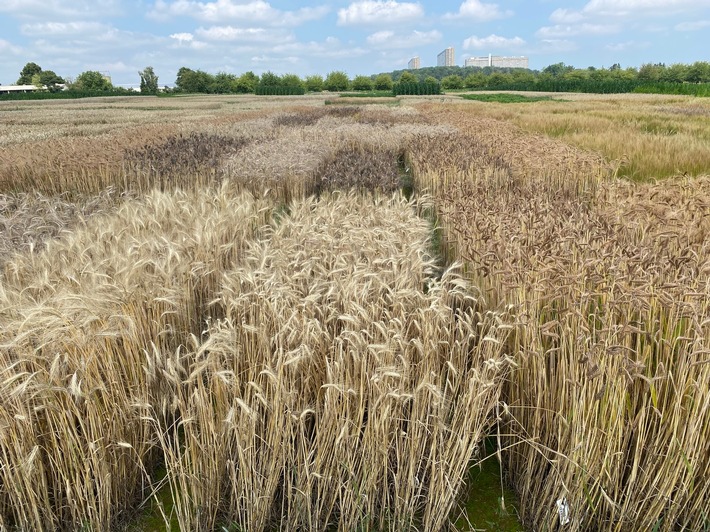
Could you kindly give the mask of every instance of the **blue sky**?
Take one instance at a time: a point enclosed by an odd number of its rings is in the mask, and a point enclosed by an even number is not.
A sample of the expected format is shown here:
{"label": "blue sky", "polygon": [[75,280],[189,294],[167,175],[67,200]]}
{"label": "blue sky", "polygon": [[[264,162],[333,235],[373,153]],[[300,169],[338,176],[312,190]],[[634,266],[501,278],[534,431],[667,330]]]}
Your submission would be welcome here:
{"label": "blue sky", "polygon": [[246,71],[325,75],[332,70],[344,70],[351,76],[403,69],[411,57],[420,55],[422,66],[435,66],[437,53],[449,46],[455,47],[456,64],[462,65],[466,57],[481,55],[527,55],[534,70],[559,62],[579,67],[639,66],[646,62],[685,63],[710,60],[710,0],[594,0],[567,2],[556,0],[525,1],[443,0],[437,2],[381,1],[321,1],[293,2],[273,0],[0,0],[0,84],[15,83],[23,66],[30,60],[62,76],[72,78],[87,70],[107,71],[116,85],[138,85],[138,71],[152,65],[162,85],[173,85],[179,67],[240,74]]}

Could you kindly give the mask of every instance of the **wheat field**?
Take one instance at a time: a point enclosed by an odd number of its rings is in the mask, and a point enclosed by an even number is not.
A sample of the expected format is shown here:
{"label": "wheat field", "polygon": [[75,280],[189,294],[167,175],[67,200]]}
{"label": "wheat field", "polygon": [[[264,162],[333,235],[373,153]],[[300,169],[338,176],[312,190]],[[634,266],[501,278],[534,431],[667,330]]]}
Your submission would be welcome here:
{"label": "wheat field", "polygon": [[[561,112],[590,116],[607,111],[608,99],[554,102],[547,115],[541,104],[483,107],[480,103],[401,98],[386,105],[324,104],[325,97],[204,97],[97,99],[86,102],[0,102],[0,140],[0,530],[136,530],[149,510],[167,530],[451,530],[462,512],[470,468],[483,458],[485,441],[496,444],[504,482],[516,489],[520,520],[528,530],[706,530],[710,522],[710,171],[689,141],[680,156],[699,160],[694,171],[655,182],[652,167],[641,184],[618,177],[630,163],[641,172],[642,150],[621,158],[598,145],[522,130],[553,128]],[[695,100],[617,102],[627,117],[659,111],[694,116]],[[627,134],[627,146],[641,141]]]}

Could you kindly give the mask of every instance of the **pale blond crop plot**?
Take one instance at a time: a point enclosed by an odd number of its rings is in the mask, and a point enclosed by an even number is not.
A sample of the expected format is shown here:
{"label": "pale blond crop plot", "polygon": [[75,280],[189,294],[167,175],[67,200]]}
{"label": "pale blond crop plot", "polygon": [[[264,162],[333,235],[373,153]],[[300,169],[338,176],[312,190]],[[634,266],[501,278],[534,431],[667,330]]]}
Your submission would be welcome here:
{"label": "pale blond crop plot", "polygon": [[[481,456],[483,439],[498,434],[506,480],[519,494],[521,519],[529,530],[558,530],[557,499],[567,500],[571,521],[564,530],[703,530],[710,526],[710,185],[708,166],[695,150],[705,137],[706,103],[679,97],[614,97],[504,106],[446,99],[399,98],[396,105],[324,105],[325,96],[276,98],[237,96],[0,103],[0,236],[0,530],[143,529],[146,515],[182,530],[448,530],[457,518],[468,470]],[[657,140],[684,135],[685,141],[673,144],[677,160],[696,160],[697,170],[661,182],[633,183],[615,178]],[[564,116],[572,125],[625,123],[623,136],[606,135],[615,145],[643,147],[623,160],[603,147],[607,140],[540,133]],[[677,136],[638,128],[655,114],[678,119]],[[415,194],[409,201],[396,189],[414,182]],[[670,157],[662,150],[648,159]]]}
{"label": "pale blond crop plot", "polygon": [[451,271],[437,281],[431,279],[433,264],[426,254],[427,222],[417,217],[413,206],[400,198],[376,201],[350,195],[295,202],[290,216],[267,231],[268,236],[247,250],[243,266],[225,274],[218,305],[224,307],[225,319],[211,325],[207,340],[177,369],[176,407],[183,417],[177,424],[189,445],[161,440],[180,522],[184,529],[211,530],[218,515],[246,530],[411,529],[440,530],[446,525],[468,468],[490,423],[504,377],[511,362],[502,352],[509,327],[502,315],[482,311],[480,303],[466,291],[464,282]]}

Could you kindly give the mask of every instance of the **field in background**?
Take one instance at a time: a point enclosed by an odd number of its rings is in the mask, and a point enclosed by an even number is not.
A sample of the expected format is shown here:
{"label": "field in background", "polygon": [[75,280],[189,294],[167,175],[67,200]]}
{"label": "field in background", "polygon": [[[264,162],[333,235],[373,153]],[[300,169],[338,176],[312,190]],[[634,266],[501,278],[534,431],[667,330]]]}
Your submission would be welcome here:
{"label": "field in background", "polygon": [[[609,160],[618,161],[617,175],[639,181],[683,175],[695,175],[707,173],[710,168],[710,101],[706,98],[633,94],[623,95],[603,95],[539,93],[539,96],[553,99],[525,106],[493,105],[478,104],[475,113],[493,118],[510,121],[527,131],[551,136],[581,148],[601,153]],[[524,97],[531,97],[531,93],[512,93]],[[477,92],[472,97],[484,96]]]}
{"label": "field in background", "polygon": [[[519,493],[521,519],[531,531],[559,528],[558,499],[569,509],[569,530],[710,529],[710,193],[707,104],[687,97],[564,97],[568,100],[510,104],[404,97],[384,105],[324,105],[324,97],[273,98],[237,97],[142,98],[0,103],[0,432],[0,529],[67,529],[129,526],[149,506],[185,530],[351,529],[442,530],[459,518],[470,466],[481,457],[487,436],[500,443],[506,479]],[[630,171],[641,185],[614,178]]]}

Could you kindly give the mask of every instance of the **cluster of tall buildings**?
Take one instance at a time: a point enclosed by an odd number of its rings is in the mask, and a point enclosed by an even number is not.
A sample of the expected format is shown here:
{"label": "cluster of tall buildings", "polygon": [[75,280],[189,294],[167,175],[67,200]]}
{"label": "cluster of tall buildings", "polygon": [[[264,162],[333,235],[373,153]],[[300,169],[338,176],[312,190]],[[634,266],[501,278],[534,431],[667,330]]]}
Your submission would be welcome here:
{"label": "cluster of tall buildings", "polygon": [[[522,56],[497,56],[490,54],[487,56],[466,58],[464,66],[469,67],[496,67],[519,68],[529,68],[529,61],[528,57]],[[448,47],[437,55],[437,66],[455,66],[454,47]],[[421,68],[421,61],[418,55],[408,62],[408,69],[417,69]]]}

